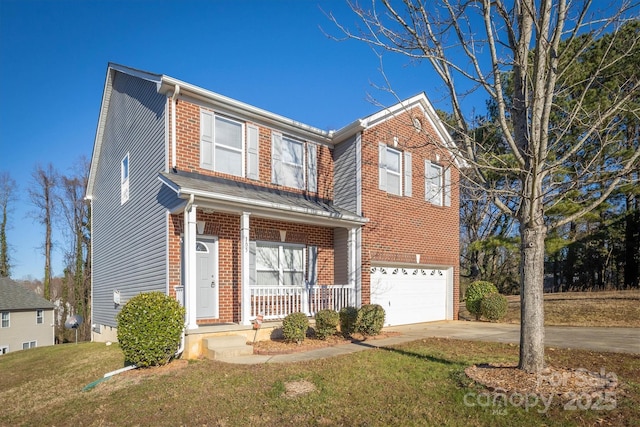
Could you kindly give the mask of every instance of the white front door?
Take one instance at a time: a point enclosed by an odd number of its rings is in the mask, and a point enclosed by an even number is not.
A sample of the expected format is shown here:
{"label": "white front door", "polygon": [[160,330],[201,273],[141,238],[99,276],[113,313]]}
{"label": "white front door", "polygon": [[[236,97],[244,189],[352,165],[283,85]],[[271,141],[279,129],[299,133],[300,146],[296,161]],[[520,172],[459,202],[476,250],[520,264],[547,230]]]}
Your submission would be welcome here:
{"label": "white front door", "polygon": [[219,292],[217,264],[218,260],[217,247],[217,238],[202,238],[197,240],[196,245],[196,250],[197,304],[197,318],[218,318],[218,299]]}

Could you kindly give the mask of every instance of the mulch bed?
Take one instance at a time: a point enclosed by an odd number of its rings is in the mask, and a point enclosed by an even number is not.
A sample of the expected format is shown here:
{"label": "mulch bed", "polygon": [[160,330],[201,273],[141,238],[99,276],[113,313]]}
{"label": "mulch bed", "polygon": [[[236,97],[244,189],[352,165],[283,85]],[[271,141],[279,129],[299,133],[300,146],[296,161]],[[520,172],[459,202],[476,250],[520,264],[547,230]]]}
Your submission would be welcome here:
{"label": "mulch bed", "polygon": [[331,336],[324,340],[313,338],[308,338],[300,343],[290,343],[286,342],[282,339],[275,339],[253,342],[253,350],[254,354],[265,355],[271,355],[286,354],[302,352],[356,342],[369,341],[381,339],[399,335],[399,332],[383,332],[376,336],[371,336],[365,337],[359,334],[355,334],[348,338],[338,335]]}

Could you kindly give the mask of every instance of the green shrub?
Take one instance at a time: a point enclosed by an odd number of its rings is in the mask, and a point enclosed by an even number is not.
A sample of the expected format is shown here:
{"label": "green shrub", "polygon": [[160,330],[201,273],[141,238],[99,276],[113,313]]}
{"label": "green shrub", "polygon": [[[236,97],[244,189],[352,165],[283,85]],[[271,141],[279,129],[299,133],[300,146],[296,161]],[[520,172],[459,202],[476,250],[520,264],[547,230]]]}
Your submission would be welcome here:
{"label": "green shrub", "polygon": [[284,339],[288,342],[293,342],[300,343],[305,339],[307,330],[309,326],[309,321],[306,315],[300,312],[296,312],[288,315],[284,318],[282,327]]}
{"label": "green shrub", "polygon": [[374,336],[379,334],[384,326],[385,312],[381,306],[377,304],[370,304],[366,305],[363,305],[358,312],[356,324],[356,331],[365,336]]}
{"label": "green shrub", "polygon": [[508,302],[506,297],[498,293],[489,293],[482,298],[480,306],[481,308],[481,315],[487,319],[493,322],[503,319],[506,315],[508,306]]}
{"label": "green shrub", "polygon": [[335,335],[337,331],[337,327],[340,321],[339,314],[335,310],[331,310],[327,309],[318,311],[315,316],[315,333],[318,338],[323,340],[330,336]]}
{"label": "green shrub", "polygon": [[485,281],[473,281],[468,287],[465,293],[465,301],[467,310],[476,317],[476,321],[480,319],[481,313],[480,304],[483,297],[490,293],[496,293],[498,292],[493,283]]}
{"label": "green shrub", "polygon": [[123,307],[117,316],[117,337],[126,361],[134,364],[139,367],[145,367],[162,365],[167,364],[179,347],[181,336],[185,323],[185,310],[176,299],[170,297],[161,292],[151,292],[140,294],[130,299]]}
{"label": "green shrub", "polygon": [[340,310],[339,314],[340,330],[342,334],[346,337],[348,337],[355,332],[355,330],[358,314],[358,310],[354,307],[347,306],[349,307],[344,307]]}

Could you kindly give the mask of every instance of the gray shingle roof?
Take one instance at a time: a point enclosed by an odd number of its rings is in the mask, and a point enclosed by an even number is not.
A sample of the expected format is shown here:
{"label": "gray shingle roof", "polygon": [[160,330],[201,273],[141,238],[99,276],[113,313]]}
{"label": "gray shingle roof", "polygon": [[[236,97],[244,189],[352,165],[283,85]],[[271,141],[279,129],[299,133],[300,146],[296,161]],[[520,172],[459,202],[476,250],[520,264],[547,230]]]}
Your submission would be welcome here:
{"label": "gray shingle roof", "polygon": [[174,190],[178,190],[190,192],[197,191],[213,199],[233,197],[244,201],[247,205],[268,203],[276,205],[282,210],[304,210],[309,216],[322,216],[342,220],[365,223],[367,219],[353,212],[335,206],[331,201],[302,194],[264,187],[217,177],[206,176],[201,174],[179,171],[172,173],[160,172],[160,177],[164,179],[164,183],[170,183]]}
{"label": "gray shingle roof", "polygon": [[0,310],[6,311],[11,310],[47,309],[53,309],[54,305],[49,301],[36,294],[35,292],[25,288],[9,278],[0,278]]}

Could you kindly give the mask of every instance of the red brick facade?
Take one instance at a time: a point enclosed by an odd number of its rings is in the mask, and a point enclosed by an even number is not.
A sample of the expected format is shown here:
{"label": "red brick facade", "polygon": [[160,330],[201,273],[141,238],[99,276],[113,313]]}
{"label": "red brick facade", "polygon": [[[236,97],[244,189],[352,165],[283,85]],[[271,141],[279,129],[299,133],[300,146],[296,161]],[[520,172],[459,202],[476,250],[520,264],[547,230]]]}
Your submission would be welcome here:
{"label": "red brick facade", "polygon": [[[370,268],[372,264],[415,263],[416,255],[420,256],[420,265],[434,267],[454,267],[454,320],[458,315],[459,283],[459,211],[458,172],[452,164],[451,153],[431,142],[437,137],[421,110],[417,108],[364,130],[362,134],[362,203],[363,215],[370,220],[362,229],[362,303],[370,302]],[[197,323],[241,322],[241,287],[240,216],[199,210],[196,218],[207,222],[205,234],[218,236],[219,250],[219,319],[199,319]],[[306,191],[271,184],[271,129],[253,122],[259,129],[259,181],[227,175],[200,168],[200,106],[182,99],[177,102],[177,147],[176,166],[178,170],[212,176],[219,176],[271,188],[281,188],[306,195]],[[267,240],[271,234],[279,241],[275,230],[286,230],[289,242],[318,246],[318,263],[319,285],[332,284],[334,277],[334,245],[332,228],[276,221],[250,216],[250,240]],[[378,143],[384,143],[402,152],[412,152],[412,196],[394,196],[378,188]],[[451,170],[451,206],[437,206],[425,201],[425,159]],[[170,215],[169,224],[169,291],[175,296],[175,287],[181,285],[181,236],[183,225],[183,215]],[[332,151],[327,145],[318,144],[318,192],[310,195],[332,200],[334,191]],[[412,121],[413,117],[421,117],[421,130],[417,130]]]}
{"label": "red brick facade", "polygon": [[[453,318],[457,320],[459,293],[459,214],[458,171],[452,161],[451,153],[432,142],[437,136],[418,108],[363,131],[362,139],[363,215],[369,219],[362,232],[362,271],[363,303],[369,302],[370,270],[372,263],[416,263],[416,255],[420,255],[420,264],[428,266],[454,266],[454,309]],[[412,196],[395,196],[378,188],[378,146],[380,142],[403,152],[408,151],[412,153]],[[425,159],[451,170],[451,206],[437,206],[425,200]],[[412,117],[422,117],[420,132],[412,123]]]}

